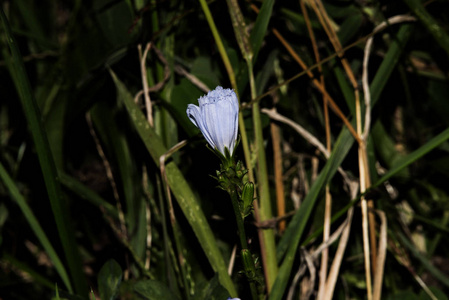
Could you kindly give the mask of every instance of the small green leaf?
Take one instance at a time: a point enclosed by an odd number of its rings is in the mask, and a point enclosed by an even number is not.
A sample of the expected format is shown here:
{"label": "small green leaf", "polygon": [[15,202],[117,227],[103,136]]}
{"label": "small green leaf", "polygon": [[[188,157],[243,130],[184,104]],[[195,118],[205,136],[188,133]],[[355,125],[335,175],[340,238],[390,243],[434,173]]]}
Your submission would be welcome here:
{"label": "small green leaf", "polygon": [[111,259],[104,264],[99,273],[98,280],[98,284],[99,288],[100,296],[102,300],[110,300],[115,299],[122,279],[122,270],[118,263],[115,260]]}

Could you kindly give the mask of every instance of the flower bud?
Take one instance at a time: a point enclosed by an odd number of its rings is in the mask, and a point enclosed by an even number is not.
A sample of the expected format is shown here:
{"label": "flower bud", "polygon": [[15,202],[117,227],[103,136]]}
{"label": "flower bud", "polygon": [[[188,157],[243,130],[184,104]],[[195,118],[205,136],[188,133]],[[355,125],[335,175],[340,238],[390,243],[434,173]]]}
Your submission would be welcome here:
{"label": "flower bud", "polygon": [[243,206],[242,214],[242,218],[248,216],[251,212],[253,208],[252,204],[254,199],[254,184],[251,182],[246,182],[243,188],[241,198]]}
{"label": "flower bud", "polygon": [[242,249],[241,252],[244,269],[246,275],[249,281],[254,280],[255,280],[256,276],[256,271],[253,258],[251,252],[247,249]]}

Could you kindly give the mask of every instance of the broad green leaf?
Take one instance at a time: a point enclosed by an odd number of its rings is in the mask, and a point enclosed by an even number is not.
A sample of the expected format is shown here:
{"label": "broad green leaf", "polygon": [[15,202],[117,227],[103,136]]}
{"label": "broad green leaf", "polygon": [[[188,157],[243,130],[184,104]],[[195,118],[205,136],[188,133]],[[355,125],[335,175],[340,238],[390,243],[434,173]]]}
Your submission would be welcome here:
{"label": "broad green leaf", "polygon": [[102,267],[98,275],[98,284],[100,296],[102,300],[111,300],[116,299],[117,294],[122,280],[122,270],[119,264],[114,260],[110,258]]}

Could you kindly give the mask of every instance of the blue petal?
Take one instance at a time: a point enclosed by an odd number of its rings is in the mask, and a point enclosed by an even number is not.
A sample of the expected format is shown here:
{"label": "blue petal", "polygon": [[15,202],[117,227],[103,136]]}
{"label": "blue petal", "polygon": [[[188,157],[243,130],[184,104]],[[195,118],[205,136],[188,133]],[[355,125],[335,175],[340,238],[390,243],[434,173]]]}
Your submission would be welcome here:
{"label": "blue petal", "polygon": [[208,132],[206,124],[204,123],[204,119],[202,115],[202,108],[192,104],[189,104],[186,112],[189,118],[196,127],[198,127],[203,134],[207,141],[211,146],[213,148],[215,148],[215,145]]}

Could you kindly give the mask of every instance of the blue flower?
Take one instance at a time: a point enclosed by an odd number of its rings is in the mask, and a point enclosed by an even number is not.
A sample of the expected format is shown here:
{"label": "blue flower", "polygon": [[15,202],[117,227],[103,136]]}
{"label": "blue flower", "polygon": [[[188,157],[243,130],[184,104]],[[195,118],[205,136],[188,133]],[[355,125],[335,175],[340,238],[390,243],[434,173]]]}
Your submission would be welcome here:
{"label": "blue flower", "polygon": [[226,300],[242,300],[239,298],[230,298],[230,297]]}
{"label": "blue flower", "polygon": [[208,94],[203,96],[198,99],[199,105],[189,104],[186,113],[189,118],[195,126],[199,128],[202,133],[211,147],[217,150],[226,157],[225,148],[227,148],[231,157],[233,153],[238,133],[238,118],[239,106],[237,97],[235,93],[232,89],[224,89],[219,85],[215,90],[208,92]]}

